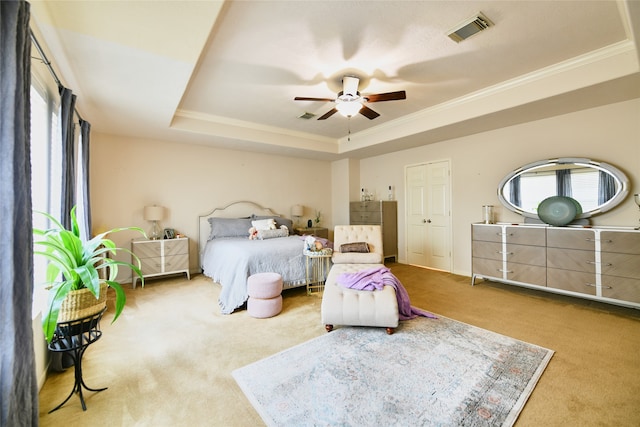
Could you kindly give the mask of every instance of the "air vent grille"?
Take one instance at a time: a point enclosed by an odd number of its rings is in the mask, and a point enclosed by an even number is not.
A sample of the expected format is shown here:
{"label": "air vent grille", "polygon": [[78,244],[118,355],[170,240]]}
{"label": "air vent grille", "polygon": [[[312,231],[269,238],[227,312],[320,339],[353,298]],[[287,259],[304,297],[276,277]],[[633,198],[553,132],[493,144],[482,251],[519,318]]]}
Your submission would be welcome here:
{"label": "air vent grille", "polygon": [[458,43],[494,25],[486,16],[481,13],[477,13],[475,16],[465,21],[457,26],[447,34],[451,39]]}
{"label": "air vent grille", "polygon": [[315,115],[315,114],[307,112],[306,112],[299,116],[298,117],[298,118],[308,120],[316,116]]}

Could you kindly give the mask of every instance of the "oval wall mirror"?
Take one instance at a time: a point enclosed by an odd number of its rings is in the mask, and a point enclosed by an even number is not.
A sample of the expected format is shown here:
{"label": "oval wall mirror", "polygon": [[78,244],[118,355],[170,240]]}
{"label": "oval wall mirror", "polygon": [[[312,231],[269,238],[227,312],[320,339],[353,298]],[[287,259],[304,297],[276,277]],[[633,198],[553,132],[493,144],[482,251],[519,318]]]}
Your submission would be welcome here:
{"label": "oval wall mirror", "polygon": [[628,193],[629,181],[625,174],[615,167],[606,163],[583,158],[559,158],[538,161],[526,165],[513,171],[502,180],[498,187],[498,196],[502,204],[512,211],[530,218],[538,218],[537,211],[538,205],[545,199],[552,196],[566,196],[571,197],[578,201],[582,208],[582,213],[577,218],[587,218],[608,211],[622,202]]}

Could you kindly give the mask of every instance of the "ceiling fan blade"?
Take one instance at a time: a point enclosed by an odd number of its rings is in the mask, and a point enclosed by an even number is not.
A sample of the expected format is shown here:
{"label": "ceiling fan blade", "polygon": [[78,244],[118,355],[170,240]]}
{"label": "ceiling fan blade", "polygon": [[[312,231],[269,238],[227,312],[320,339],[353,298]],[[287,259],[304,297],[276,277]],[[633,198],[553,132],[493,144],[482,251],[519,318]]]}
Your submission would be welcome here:
{"label": "ceiling fan blade", "polygon": [[336,99],[323,98],[303,97],[295,97],[294,100],[299,101],[317,101],[330,102],[334,102],[335,100]]}
{"label": "ceiling fan blade", "polygon": [[381,115],[368,107],[363,105],[359,112],[359,113],[372,120]]}
{"label": "ceiling fan blade", "polygon": [[364,95],[363,97],[369,102],[379,102],[384,101],[399,100],[406,99],[406,91],[398,91],[394,92],[376,94]]}
{"label": "ceiling fan blade", "polygon": [[324,120],[330,117],[338,111],[336,108],[334,108],[332,109],[317,119],[318,120]]}

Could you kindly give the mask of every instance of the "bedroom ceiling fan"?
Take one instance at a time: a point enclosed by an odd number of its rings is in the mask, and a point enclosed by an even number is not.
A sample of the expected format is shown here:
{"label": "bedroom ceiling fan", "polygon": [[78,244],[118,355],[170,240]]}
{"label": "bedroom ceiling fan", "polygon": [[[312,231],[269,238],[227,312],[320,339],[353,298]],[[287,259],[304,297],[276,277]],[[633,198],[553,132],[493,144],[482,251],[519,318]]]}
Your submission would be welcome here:
{"label": "bedroom ceiling fan", "polygon": [[343,86],[343,90],[339,92],[336,99],[329,98],[295,97],[294,100],[299,101],[314,101],[335,102],[336,106],[325,114],[318,118],[318,120],[324,120],[330,117],[338,111],[345,117],[351,117],[356,114],[359,113],[371,120],[381,115],[365,105],[363,103],[399,100],[406,99],[406,91],[400,91],[377,94],[372,94],[362,95],[358,92],[359,78],[354,76],[344,76],[342,80]]}

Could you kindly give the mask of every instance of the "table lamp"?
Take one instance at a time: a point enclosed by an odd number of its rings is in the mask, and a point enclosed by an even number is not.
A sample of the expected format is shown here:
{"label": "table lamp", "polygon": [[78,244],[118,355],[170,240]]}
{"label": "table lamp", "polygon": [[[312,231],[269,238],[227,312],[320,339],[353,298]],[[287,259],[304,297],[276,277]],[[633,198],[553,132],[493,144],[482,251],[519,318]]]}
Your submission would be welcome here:
{"label": "table lamp", "polygon": [[293,206],[291,210],[291,214],[295,219],[295,226],[297,227],[299,224],[299,218],[303,216],[304,212],[304,207],[298,204]]}
{"label": "table lamp", "polygon": [[162,220],[164,212],[164,208],[160,206],[154,206],[146,206],[144,209],[144,219],[152,222],[152,227],[149,236],[150,240],[156,240],[160,239],[161,235],[160,228],[158,224],[158,221]]}

